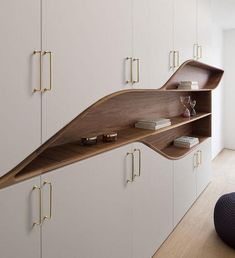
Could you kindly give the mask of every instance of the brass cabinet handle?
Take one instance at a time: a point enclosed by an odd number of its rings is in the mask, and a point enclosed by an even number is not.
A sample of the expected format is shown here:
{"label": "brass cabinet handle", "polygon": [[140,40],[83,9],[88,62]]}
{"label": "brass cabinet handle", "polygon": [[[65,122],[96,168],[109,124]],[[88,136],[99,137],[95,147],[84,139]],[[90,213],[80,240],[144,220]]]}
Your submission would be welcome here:
{"label": "brass cabinet handle", "polygon": [[178,68],[179,66],[180,60],[179,62],[180,56],[179,51],[174,51],[174,68]]}
{"label": "brass cabinet handle", "polygon": [[43,182],[43,186],[44,188],[47,184],[49,187],[50,192],[49,203],[49,215],[44,215],[43,217],[43,221],[47,219],[50,220],[52,217],[52,192],[53,190],[52,183],[45,181]]}
{"label": "brass cabinet handle", "polygon": [[169,68],[170,70],[174,70],[175,59],[175,55],[174,52],[176,51],[170,51],[169,58]]}
{"label": "brass cabinet handle", "polygon": [[202,163],[202,152],[200,149],[197,153],[197,159],[198,165],[201,165]]}
{"label": "brass cabinet handle", "polygon": [[52,90],[52,52],[50,51],[45,51],[44,50],[43,55],[49,55],[49,60],[50,66],[49,64],[50,69],[49,67],[50,73],[50,79],[49,88],[45,88],[44,87],[43,92],[50,91]]}
{"label": "brass cabinet handle", "polygon": [[196,42],[193,46],[193,58],[196,60],[198,60],[198,45]]}
{"label": "brass cabinet handle", "polygon": [[139,178],[141,175],[141,150],[139,149],[134,149],[134,153],[137,152],[138,152],[139,160],[139,167],[138,174],[134,174],[134,177],[138,176]]}
{"label": "brass cabinet handle", "polygon": [[129,152],[125,155],[127,156],[131,155],[132,159],[132,168],[131,179],[129,179],[128,178],[127,183],[132,183],[134,180],[134,153],[129,153]]}
{"label": "brass cabinet handle", "polygon": [[193,167],[194,169],[198,167],[198,157],[197,153],[194,153],[193,160]]}
{"label": "brass cabinet handle", "polygon": [[133,58],[132,57],[128,57],[127,56],[126,61],[130,61],[130,78],[131,79],[127,80],[126,81],[127,84],[131,83],[132,85],[133,81]]}
{"label": "brass cabinet handle", "polygon": [[202,46],[200,45],[197,46],[197,51],[198,59],[201,59],[203,56],[203,51],[202,53],[203,49],[202,51]]}
{"label": "brass cabinet handle", "polygon": [[33,55],[39,55],[40,61],[39,76],[39,88],[34,88],[33,92],[35,93],[36,92],[42,92],[42,51],[36,51],[36,49],[33,53]]}
{"label": "brass cabinet handle", "polygon": [[133,80],[133,84],[141,82],[140,81],[140,59],[139,58],[135,58],[134,57],[133,62],[137,62],[137,79],[135,80]]}
{"label": "brass cabinet handle", "polygon": [[40,226],[42,223],[42,200],[41,187],[40,187],[36,185],[33,186],[33,191],[38,190],[39,196],[39,217],[38,222],[34,221],[36,222],[33,222],[33,226]]}

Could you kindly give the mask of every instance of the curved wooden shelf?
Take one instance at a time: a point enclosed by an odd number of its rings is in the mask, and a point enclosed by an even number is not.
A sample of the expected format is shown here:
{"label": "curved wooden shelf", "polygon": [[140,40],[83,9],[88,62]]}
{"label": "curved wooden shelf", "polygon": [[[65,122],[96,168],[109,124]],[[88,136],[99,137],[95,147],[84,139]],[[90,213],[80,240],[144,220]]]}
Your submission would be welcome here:
{"label": "curved wooden shelf", "polygon": [[161,89],[161,90],[165,89],[166,90],[173,90],[177,89],[177,87],[180,81],[189,80],[194,81],[198,81],[200,90],[206,90],[204,91],[215,89],[218,85],[223,75],[224,71],[222,70],[194,60],[190,60],[188,61],[187,61],[183,64],[179,68],[166,83]]}
{"label": "curved wooden shelf", "polygon": [[[47,172],[113,149],[134,142],[139,141],[147,145],[162,155],[170,159],[178,159],[186,155],[193,149],[188,150],[172,147],[172,141],[177,137],[183,135],[197,135],[201,141],[207,137],[211,137],[211,90],[217,86],[223,75],[223,71],[196,61],[191,60],[184,63],[168,81],[162,88],[156,90],[142,89],[134,89],[117,92],[105,97],[94,104],[78,116],[17,166],[9,172],[0,178],[0,188],[8,186]],[[155,131],[146,130],[134,128],[134,124],[138,119],[145,118],[155,118],[157,117],[166,117],[171,118],[172,125],[168,127]],[[95,146],[86,147],[79,144],[81,137],[88,135],[101,135],[106,132],[118,131],[118,140],[113,143],[102,143],[101,141]],[[188,119],[181,117],[183,108],[178,98],[183,95],[189,95],[197,101],[197,116]],[[180,91],[175,89],[181,80],[195,80],[199,82],[200,90],[194,91]]]}

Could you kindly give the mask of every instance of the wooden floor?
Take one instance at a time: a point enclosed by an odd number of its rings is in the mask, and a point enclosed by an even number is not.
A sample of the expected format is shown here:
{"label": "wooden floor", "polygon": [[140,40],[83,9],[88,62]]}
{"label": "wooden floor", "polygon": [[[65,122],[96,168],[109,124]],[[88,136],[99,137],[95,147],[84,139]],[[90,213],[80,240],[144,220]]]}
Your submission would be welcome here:
{"label": "wooden floor", "polygon": [[224,193],[235,192],[235,151],[225,150],[213,161],[213,179],[211,183],[196,202],[173,232],[153,257],[154,258],[230,258],[235,257],[235,250],[232,249],[224,244],[215,233],[213,222],[213,209],[218,198]]}

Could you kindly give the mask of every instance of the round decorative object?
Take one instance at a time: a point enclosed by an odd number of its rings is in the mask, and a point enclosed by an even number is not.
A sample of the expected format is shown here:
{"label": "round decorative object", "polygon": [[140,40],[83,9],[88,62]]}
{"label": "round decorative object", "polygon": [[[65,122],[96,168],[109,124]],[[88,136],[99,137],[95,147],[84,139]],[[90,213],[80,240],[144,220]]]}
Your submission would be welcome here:
{"label": "round decorative object", "polygon": [[227,244],[231,247],[235,249],[235,192],[233,193],[226,194],[220,197],[215,206],[214,213],[214,221],[215,229],[220,238]]}
{"label": "round decorative object", "polygon": [[107,133],[103,134],[103,142],[113,142],[117,141],[117,133],[115,132],[110,132],[112,133]]}

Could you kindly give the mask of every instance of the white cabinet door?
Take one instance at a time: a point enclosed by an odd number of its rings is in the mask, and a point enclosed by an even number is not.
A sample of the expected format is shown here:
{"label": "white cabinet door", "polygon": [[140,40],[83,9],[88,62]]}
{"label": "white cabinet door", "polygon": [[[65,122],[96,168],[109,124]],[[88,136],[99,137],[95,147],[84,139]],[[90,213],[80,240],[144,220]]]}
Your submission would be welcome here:
{"label": "white cabinet door", "polygon": [[196,175],[197,171],[196,166],[196,151],[195,151],[190,154],[186,156],[186,157],[176,161],[174,161],[174,226],[176,226],[196,199]]}
{"label": "white cabinet door", "polygon": [[194,44],[196,44],[196,0],[174,0],[174,49],[179,52],[179,65],[181,64],[185,61],[194,58]]}
{"label": "white cabinet door", "polygon": [[40,182],[39,178],[37,178],[0,190],[0,205],[1,209],[0,216],[0,256],[3,258],[40,258],[40,247],[40,226],[33,226],[33,223],[39,221],[39,210],[40,212],[39,204],[39,193],[38,189],[33,190],[33,186],[35,185],[39,186]]}
{"label": "white cabinet door", "polygon": [[[67,257],[72,258],[103,258],[107,257],[112,258],[132,258],[132,252],[132,184],[126,183],[130,170],[125,168],[130,161],[130,157],[125,156],[129,149],[129,145],[100,155],[60,169],[43,176],[43,179],[52,183],[53,190],[52,203],[52,220],[46,220],[43,226],[42,242],[43,248],[42,258],[63,258]],[[43,193],[44,209],[44,215],[49,214],[49,203],[47,203],[49,196],[48,190],[49,186],[45,185]]]}
{"label": "white cabinet door", "polygon": [[[160,88],[169,78],[171,74],[169,64],[169,54],[173,47],[173,0],[133,0],[133,21],[134,19],[133,28],[133,56],[140,59],[140,83],[134,84],[134,87],[139,88]],[[133,62],[133,79],[137,81],[137,62]]]}
{"label": "white cabinet door", "polygon": [[[53,62],[52,75],[52,92],[46,92],[43,96],[43,141],[46,140],[92,104],[101,98],[113,92],[130,88],[126,81],[130,78],[125,73],[125,68],[130,70],[130,62],[125,60],[132,55],[132,0],[85,0],[87,1],[75,0],[66,1],[58,0],[43,0],[42,12],[43,26],[43,49],[52,51]],[[47,74],[48,69],[49,56],[44,56],[44,80],[43,84],[47,88],[49,84],[49,74]]]}
{"label": "white cabinet door", "polygon": [[199,164],[197,170],[197,197],[199,196],[209,183],[210,182],[212,177],[211,164],[211,139],[208,139],[199,146],[198,150],[199,160]]}
{"label": "white cabinet door", "polygon": [[211,57],[212,33],[212,11],[211,0],[197,0],[198,4],[197,2],[198,8],[197,6],[198,11],[197,24],[197,42],[199,46],[199,56],[201,56],[200,61],[205,63],[209,63],[209,65],[211,61]]}
{"label": "white cabinet door", "polygon": [[[133,202],[134,206],[133,217],[134,222],[133,247],[133,257],[138,258],[151,258],[153,255],[173,229],[173,162],[161,156],[148,147],[142,144],[136,144],[136,148],[141,150],[141,172],[139,178],[137,175],[133,184],[134,192],[134,197]],[[138,152],[135,152],[135,173],[139,174],[138,159]]]}
{"label": "white cabinet door", "polygon": [[1,37],[0,60],[0,83],[1,87],[0,102],[0,119],[1,123],[0,130],[0,165],[0,176],[1,176],[17,165],[40,145],[40,100],[41,98],[39,93],[33,93],[33,89],[39,86],[39,57],[33,54],[33,50],[40,50],[40,0],[21,0],[23,1],[14,0],[10,1],[6,0],[2,0],[0,11],[0,31]]}

